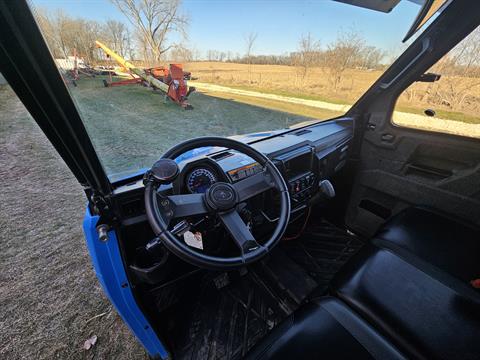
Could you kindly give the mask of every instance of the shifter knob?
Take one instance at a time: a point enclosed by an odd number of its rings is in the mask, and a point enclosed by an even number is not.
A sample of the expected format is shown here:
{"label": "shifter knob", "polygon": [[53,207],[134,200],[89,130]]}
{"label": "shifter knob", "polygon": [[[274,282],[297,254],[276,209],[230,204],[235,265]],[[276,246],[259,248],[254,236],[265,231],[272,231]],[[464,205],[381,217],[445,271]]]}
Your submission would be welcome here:
{"label": "shifter knob", "polygon": [[179,172],[179,168],[177,164],[174,160],[165,158],[161,158],[152,166],[151,171],[153,178],[157,181],[162,184],[167,184],[172,182],[177,176]]}
{"label": "shifter knob", "polygon": [[335,190],[332,184],[329,180],[321,180],[319,183],[319,189],[322,194],[327,198],[332,198],[336,196]]}

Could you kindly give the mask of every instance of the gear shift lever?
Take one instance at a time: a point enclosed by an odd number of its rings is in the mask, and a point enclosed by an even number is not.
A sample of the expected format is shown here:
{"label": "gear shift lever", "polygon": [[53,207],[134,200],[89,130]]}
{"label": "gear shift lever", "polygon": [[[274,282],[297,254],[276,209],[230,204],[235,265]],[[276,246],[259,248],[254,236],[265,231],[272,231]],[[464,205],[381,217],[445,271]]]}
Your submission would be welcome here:
{"label": "gear shift lever", "polygon": [[319,189],[321,194],[325,197],[329,199],[334,198],[336,194],[335,191],[335,190],[332,184],[329,180],[321,180],[319,183]]}

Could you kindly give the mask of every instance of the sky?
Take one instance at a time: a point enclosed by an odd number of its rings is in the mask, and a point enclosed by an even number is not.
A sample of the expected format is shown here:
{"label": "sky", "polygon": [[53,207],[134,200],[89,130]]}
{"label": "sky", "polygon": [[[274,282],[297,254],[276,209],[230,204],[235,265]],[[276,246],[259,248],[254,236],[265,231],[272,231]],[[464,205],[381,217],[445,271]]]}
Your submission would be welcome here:
{"label": "sky", "polygon": [[[396,52],[403,47],[401,42],[421,7],[409,1],[403,0],[389,13],[383,13],[329,0],[222,0],[183,0],[182,11],[190,18],[187,43],[189,47],[199,50],[204,56],[208,49],[241,54],[245,53],[245,36],[252,31],[258,34],[253,50],[253,54],[278,55],[295,51],[300,37],[310,32],[314,39],[319,40],[323,47],[334,40],[339,32],[353,28],[361,33],[369,44],[383,49],[390,53]],[[128,22],[109,0],[32,0],[33,5],[51,10],[61,9],[71,16],[101,21],[112,19]]]}

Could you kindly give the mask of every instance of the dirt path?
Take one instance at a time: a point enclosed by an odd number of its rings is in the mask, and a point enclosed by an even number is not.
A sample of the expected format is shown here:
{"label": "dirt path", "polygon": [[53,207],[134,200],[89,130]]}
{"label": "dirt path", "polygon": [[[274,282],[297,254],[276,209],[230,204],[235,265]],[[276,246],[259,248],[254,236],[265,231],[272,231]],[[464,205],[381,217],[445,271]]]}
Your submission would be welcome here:
{"label": "dirt path", "polygon": [[[214,96],[217,93],[237,95],[237,96],[271,100],[307,106],[314,108],[318,108],[331,111],[335,111],[343,113],[347,112],[351,106],[331,103],[317,100],[311,100],[291,97],[254,91],[238,89],[213,84],[191,81],[189,84],[196,87],[200,92],[205,91]],[[431,130],[453,134],[470,136],[480,138],[480,124],[472,124],[435,117],[429,117],[417,114],[395,111],[394,114],[395,123],[402,126],[418,128],[426,130]]]}
{"label": "dirt path", "polygon": [[247,90],[237,89],[213,84],[190,81],[189,85],[196,87],[198,90],[203,91],[226,93],[272,100],[285,102],[308,106],[333,111],[338,111],[344,113],[350,109],[350,105],[335,104],[317,100],[312,100],[290,97],[279,95]]}

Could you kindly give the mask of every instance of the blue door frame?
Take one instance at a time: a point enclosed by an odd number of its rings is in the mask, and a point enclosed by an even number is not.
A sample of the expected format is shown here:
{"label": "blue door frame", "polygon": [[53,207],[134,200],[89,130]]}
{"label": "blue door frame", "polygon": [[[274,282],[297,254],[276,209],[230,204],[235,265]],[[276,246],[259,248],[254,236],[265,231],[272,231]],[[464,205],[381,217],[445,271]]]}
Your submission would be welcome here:
{"label": "blue door frame", "polygon": [[129,283],[121,256],[116,234],[113,230],[108,232],[108,240],[104,242],[100,241],[96,230],[96,226],[99,216],[92,216],[87,206],[83,227],[87,245],[97,277],[103,289],[121,317],[143,346],[152,358],[168,359],[169,355],[165,347],[161,342],[150,324],[143,314],[136,302]]}

